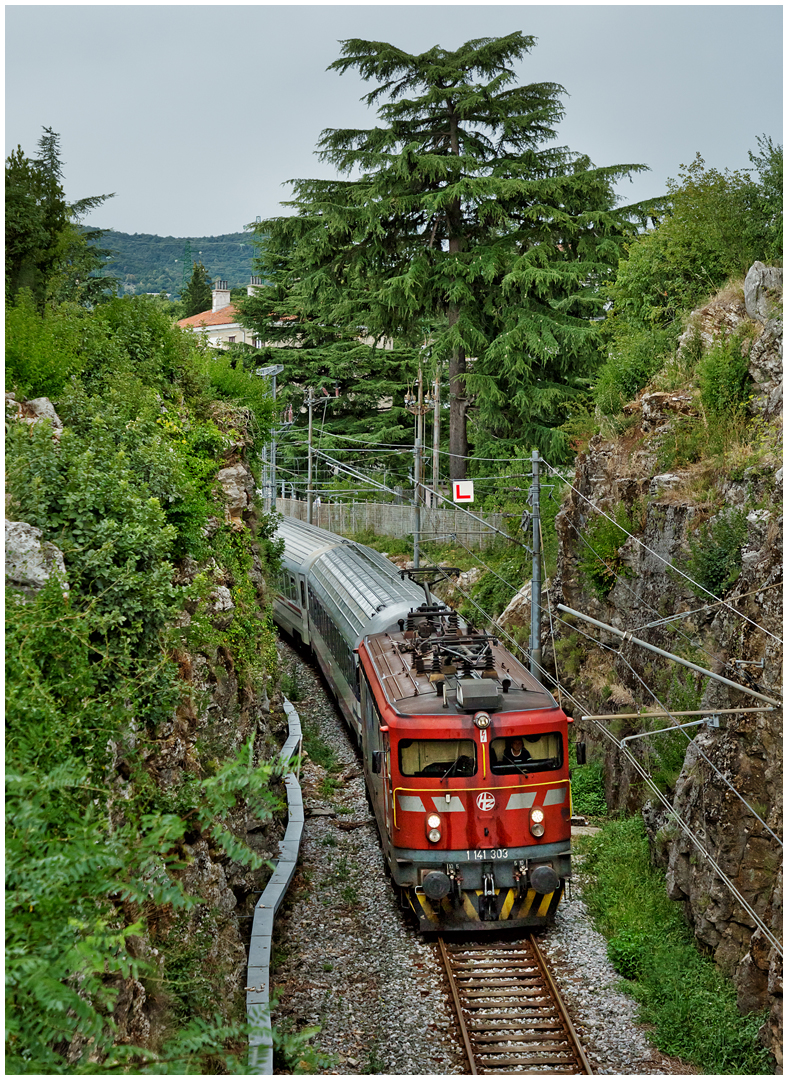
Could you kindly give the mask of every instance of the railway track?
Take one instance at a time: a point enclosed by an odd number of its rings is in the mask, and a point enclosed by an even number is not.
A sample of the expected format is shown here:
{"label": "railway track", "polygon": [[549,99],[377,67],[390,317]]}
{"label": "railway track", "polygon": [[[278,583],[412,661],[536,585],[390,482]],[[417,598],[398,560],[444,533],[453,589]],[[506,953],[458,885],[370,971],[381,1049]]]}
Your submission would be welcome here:
{"label": "railway track", "polygon": [[592,1074],[592,1070],[544,958],[532,935],[518,942],[482,944],[447,944],[442,937],[438,941],[449,982],[470,1068],[470,1074],[502,1073]]}

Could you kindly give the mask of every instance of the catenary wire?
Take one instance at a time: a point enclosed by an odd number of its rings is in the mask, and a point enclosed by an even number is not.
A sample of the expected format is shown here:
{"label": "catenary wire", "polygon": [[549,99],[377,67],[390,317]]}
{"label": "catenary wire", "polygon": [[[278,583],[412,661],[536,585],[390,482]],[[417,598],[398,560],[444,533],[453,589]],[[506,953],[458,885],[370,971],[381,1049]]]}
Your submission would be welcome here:
{"label": "catenary wire", "polygon": [[[642,596],[638,597],[637,591],[630,587],[622,576],[610,567],[573,522],[569,521],[568,523],[580,540],[594,555],[599,561],[615,578],[618,584],[636,600],[640,600],[642,605],[655,614],[660,614],[653,606],[645,601]],[[694,648],[696,648],[711,660],[716,661],[721,660],[702,645],[697,645],[691,636],[678,627],[674,627],[675,631]]]}
{"label": "catenary wire", "polygon": [[[631,538],[640,546],[645,550],[656,557],[662,562],[673,569],[679,574],[692,584],[700,588],[710,596],[711,596],[716,603],[716,605],[720,605],[725,607],[733,613],[764,632],[778,642],[782,644],[782,639],[768,631],[767,629],[734,608],[726,601],[721,599],[695,581],[690,577],[674,566],[647,545],[630,533],[604,511],[599,508],[576,488],[562,475],[560,471],[556,469],[543,459],[540,459],[544,465],[546,465],[554,475],[568,486],[587,503],[596,512],[600,514],[619,527],[627,536]],[[582,535],[574,524],[571,521],[570,523],[579,537],[590,549],[600,561],[603,565],[608,566],[586,539]],[[471,513],[464,507],[456,507],[467,513],[476,520],[482,521]],[[450,502],[450,501],[436,491],[438,498],[445,502]],[[614,575],[623,585],[623,579],[613,571]],[[512,542],[517,543],[524,548],[528,546],[513,539]],[[381,485],[380,489],[389,491],[394,494],[398,494]],[[375,483],[369,478],[363,476],[363,479],[370,483]],[[707,650],[702,649],[706,656],[713,657]],[[484,522],[483,523],[497,532],[502,532]],[[632,595],[636,595],[626,584],[625,587]],[[474,459],[477,460],[512,460],[510,459]],[[688,636],[679,631],[685,639],[691,641]],[[358,474],[355,474],[357,479],[362,477]],[[657,613],[653,607],[651,610]],[[335,465],[340,465],[336,461]],[[510,589],[513,586],[509,585]],[[506,535],[502,533],[500,535]],[[515,592],[518,590],[512,590]]]}
{"label": "catenary wire", "polygon": [[[661,710],[673,723],[677,730],[682,732],[688,743],[693,743],[693,739],[656,695],[650,687],[629,662],[620,650],[609,645],[578,627],[574,626],[557,614],[555,620],[566,626],[574,632],[579,633],[604,650],[610,652],[624,663],[654,700]],[[695,741],[696,751],[707,763],[715,773],[783,848],[783,843],[749,803],[746,799],[727,779],[706,754],[701,746]],[[713,713],[715,709],[709,708],[709,714]],[[648,714],[643,714],[643,719],[648,719]]]}
{"label": "catenary wire", "polygon": [[[479,558],[474,556],[479,565],[499,579],[516,595],[519,590],[489,567]],[[698,648],[711,660],[720,659],[702,647],[696,646],[691,637],[677,628],[677,632],[693,647]],[[574,524],[570,522],[578,536],[590,549],[603,565],[608,566],[599,554],[580,532]],[[622,585],[633,597],[637,598],[637,594],[628,586],[623,578],[614,571],[611,571]],[[644,602],[644,606],[648,607],[652,612],[658,613],[652,606]],[[471,549],[465,548],[472,554]],[[541,523],[540,525],[540,536],[541,534]]]}
{"label": "catenary wire", "polygon": [[[782,639],[731,606],[728,602],[723,600],[694,580],[624,528],[604,511],[600,508],[569,482],[565,481],[570,488],[596,512],[614,524],[641,547],[693,585],[701,590],[720,604],[726,607],[733,613],[763,632],[781,644],[783,644]],[[542,462],[556,475],[560,475],[547,461]]]}
{"label": "catenary wire", "polygon": [[[695,741],[695,749],[711,768],[718,777],[764,827],[782,848],[783,842],[760,816],[744,797],[730,782],[705,753],[700,745]],[[693,743],[693,739],[677,720],[663,704],[651,688],[619,651],[618,656],[629,668],[632,673],[651,696],[660,709],[673,721],[676,728],[682,732],[688,743]],[[713,713],[713,709],[708,710]]]}
{"label": "catenary wire", "polygon": [[[688,611],[675,614],[633,629],[631,633],[637,633],[645,629],[655,628],[673,621],[691,616],[692,615],[710,611],[713,608],[724,602],[715,602],[703,606],[699,608]],[[783,582],[776,582],[774,583],[760,586],[743,594],[738,594],[730,599],[736,602],[753,595],[783,586]]]}
{"label": "catenary wire", "polygon": [[[630,762],[662,804],[668,814],[676,820],[679,826],[688,838],[716,872],[731,893],[738,901],[764,935],[771,943],[780,956],[782,956],[782,944],[772,933],[763,921],[747,902],[704,845],[665,797],[649,774],[629,748],[619,742],[612,733],[597,721],[591,721],[617,748]],[[559,682],[538,662],[535,666],[558,688]],[[585,708],[569,691],[564,691],[566,695],[582,712]]]}

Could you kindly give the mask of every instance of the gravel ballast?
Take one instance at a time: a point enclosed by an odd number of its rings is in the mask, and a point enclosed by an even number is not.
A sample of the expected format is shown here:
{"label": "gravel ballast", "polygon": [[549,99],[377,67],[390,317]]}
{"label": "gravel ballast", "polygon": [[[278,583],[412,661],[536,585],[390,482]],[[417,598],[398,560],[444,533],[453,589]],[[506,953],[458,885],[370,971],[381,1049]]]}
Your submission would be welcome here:
{"label": "gravel ballast", "polygon": [[[307,758],[301,766],[301,780],[306,816],[299,869],[275,923],[270,985],[279,1002],[273,1013],[273,1024],[295,1031],[320,1026],[310,1045],[331,1059],[322,1071],[337,1074],[379,1073],[396,1075],[463,1074],[467,1068],[448,989],[443,978],[437,944],[420,936],[400,904],[385,868],[377,831],[365,793],[361,763],[344,722],[332,702],[319,675],[287,644],[280,645],[285,671],[296,671],[300,694],[294,703],[303,723],[319,730],[322,742],[334,750],[342,771],[331,774],[339,784],[332,790],[325,770]],[[550,962],[595,1072],[612,1075],[685,1073],[695,1071],[654,1051],[635,1019],[636,1003],[615,988],[620,981],[608,960],[605,939],[594,930],[576,887],[573,899],[560,905],[555,924],[538,939]]]}

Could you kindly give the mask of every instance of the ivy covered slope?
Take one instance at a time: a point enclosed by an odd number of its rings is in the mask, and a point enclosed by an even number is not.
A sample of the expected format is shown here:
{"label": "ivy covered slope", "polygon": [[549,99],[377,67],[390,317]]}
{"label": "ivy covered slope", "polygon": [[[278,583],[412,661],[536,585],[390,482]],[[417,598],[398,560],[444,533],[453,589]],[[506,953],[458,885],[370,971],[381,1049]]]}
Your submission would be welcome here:
{"label": "ivy covered slope", "polygon": [[[596,413],[573,426],[579,457],[556,522],[559,556],[550,599],[590,615],[778,700],[782,697],[782,150],[763,138],[751,176],[707,170],[698,159],[672,190],[673,214],[631,246],[628,260],[620,265],[607,327],[609,354],[596,385]],[[768,1011],[762,1041],[781,1063],[781,963],[751,912],[780,938],[781,903],[782,717],[779,710],[722,715],[717,729],[703,727],[640,738],[629,747],[717,864],[702,857],[624,756],[590,722],[577,724],[604,773],[608,810],[643,812],[653,860],[666,868],[668,897],[681,901],[695,936],[735,985],[741,1012]],[[765,703],[571,618],[557,622],[557,666],[563,682],[582,704],[575,716],[763,707]],[[671,720],[643,715],[606,722],[617,738],[667,727]],[[717,868],[733,883],[752,911],[736,902]]]}
{"label": "ivy covered slope", "polygon": [[281,802],[272,775],[273,738],[267,694],[276,658],[266,579],[277,560],[270,519],[259,518],[250,497],[255,483],[247,465],[270,420],[259,380],[195,345],[150,298],[113,299],[90,310],[77,303],[37,303],[24,288],[7,309],[7,593],[6,1069],[20,1073],[237,1071],[245,1055],[245,933],[275,845],[267,832]]}

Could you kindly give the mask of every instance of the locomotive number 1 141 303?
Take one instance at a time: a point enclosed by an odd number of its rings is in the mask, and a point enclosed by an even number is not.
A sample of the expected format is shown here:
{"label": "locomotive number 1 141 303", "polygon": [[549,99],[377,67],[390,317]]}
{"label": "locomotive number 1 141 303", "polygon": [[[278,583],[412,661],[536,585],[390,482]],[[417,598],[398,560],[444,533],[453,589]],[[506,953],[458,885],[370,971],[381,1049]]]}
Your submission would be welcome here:
{"label": "locomotive number 1 141 303", "polygon": [[478,861],[500,859],[507,859],[509,856],[508,849],[502,849],[478,849],[472,850],[466,849],[467,857],[468,861]]}

